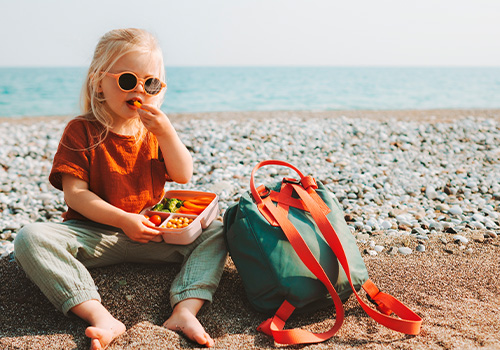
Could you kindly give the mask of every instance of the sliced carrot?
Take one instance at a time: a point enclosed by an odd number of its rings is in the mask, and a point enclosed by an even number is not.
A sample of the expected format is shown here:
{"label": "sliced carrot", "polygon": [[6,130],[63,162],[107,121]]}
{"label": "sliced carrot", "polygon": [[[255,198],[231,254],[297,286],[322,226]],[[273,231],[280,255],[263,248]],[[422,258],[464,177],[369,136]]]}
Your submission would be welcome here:
{"label": "sliced carrot", "polygon": [[210,204],[213,200],[213,198],[205,197],[196,197],[187,201],[189,201],[189,202],[200,205],[206,205],[206,206]]}
{"label": "sliced carrot", "polygon": [[211,196],[198,196],[194,198],[195,200],[206,201],[210,202],[215,198]]}
{"label": "sliced carrot", "polygon": [[184,209],[181,210],[177,210],[178,213],[187,214],[191,214],[200,215],[203,211],[203,210],[187,208],[185,207],[180,207]]}
{"label": "sliced carrot", "polygon": [[203,210],[208,206],[206,205],[199,205],[190,201],[187,200],[183,202],[183,206],[189,209],[198,210]]}
{"label": "sliced carrot", "polygon": [[176,213],[191,214],[195,215],[199,215],[202,211],[194,210],[186,208],[186,207],[183,206],[179,208]]}

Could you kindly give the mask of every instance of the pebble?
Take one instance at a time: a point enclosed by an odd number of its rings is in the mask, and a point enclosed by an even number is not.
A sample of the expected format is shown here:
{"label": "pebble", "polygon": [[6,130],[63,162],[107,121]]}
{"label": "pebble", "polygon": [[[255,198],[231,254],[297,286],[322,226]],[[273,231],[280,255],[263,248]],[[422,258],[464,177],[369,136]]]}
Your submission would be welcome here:
{"label": "pebble", "polygon": [[448,212],[450,210],[450,206],[448,204],[444,203],[440,203],[436,205],[435,209],[443,212]]}
{"label": "pebble", "polygon": [[367,250],[366,253],[371,256],[375,256],[378,255],[377,251],[373,250]]}
{"label": "pebble", "polygon": [[[234,119],[220,121],[203,116],[195,122],[171,119],[180,137],[191,151],[195,167],[191,182],[186,185],[167,183],[167,189],[191,189],[216,192],[220,198],[220,219],[229,205],[236,203],[242,193],[249,190],[250,172],[260,160],[277,159],[289,162],[305,174],[310,174],[323,183],[333,196],[337,197],[349,222],[349,228],[358,241],[368,241],[375,237],[388,237],[387,248],[376,245],[370,249],[377,253],[385,250],[390,254],[412,254],[412,248],[396,247],[389,240],[409,236],[423,242],[426,236],[436,233],[454,235],[453,240],[465,246],[475,230],[486,230],[488,239],[496,239],[500,233],[500,189],[498,173],[500,166],[500,123],[498,118],[458,117],[452,121],[431,123],[408,120],[355,118],[303,119],[300,112],[286,112],[288,116],[281,118],[237,120],[241,114],[235,113]],[[57,120],[0,122],[0,249],[0,257],[8,256],[13,250],[13,241],[18,230],[30,222],[61,221],[61,215],[66,209],[62,192],[53,188],[48,182],[53,157],[65,124]],[[295,175],[293,171],[288,176],[284,168],[273,166],[260,169],[255,178],[257,185]]]}
{"label": "pebble", "polygon": [[454,235],[453,238],[454,241],[464,244],[466,244],[470,241],[467,238],[461,235]]}
{"label": "pebble", "polygon": [[417,244],[416,251],[421,252],[425,252],[425,245],[419,244],[418,246]]}
{"label": "pebble", "polygon": [[399,247],[398,250],[399,253],[403,255],[408,255],[412,253],[412,249],[408,247]]}
{"label": "pebble", "polygon": [[444,225],[439,222],[432,222],[429,226],[429,230],[438,231],[438,232],[443,231],[444,227]]}
{"label": "pebble", "polygon": [[463,212],[462,208],[460,206],[456,205],[452,206],[449,210],[449,213],[453,215],[457,215],[457,216],[462,214]]}
{"label": "pebble", "polygon": [[418,235],[415,237],[419,240],[428,240],[430,239],[426,236],[422,235]]}
{"label": "pebble", "polygon": [[484,222],[486,220],[485,216],[482,215],[478,213],[474,213],[476,214],[473,214],[471,218],[476,221],[480,222]]}
{"label": "pebble", "polygon": [[385,230],[388,230],[392,228],[392,223],[386,220],[384,220],[381,224],[381,228]]}
{"label": "pebble", "polygon": [[486,234],[489,238],[497,238],[498,236],[495,232],[491,231],[486,231],[485,235]]}

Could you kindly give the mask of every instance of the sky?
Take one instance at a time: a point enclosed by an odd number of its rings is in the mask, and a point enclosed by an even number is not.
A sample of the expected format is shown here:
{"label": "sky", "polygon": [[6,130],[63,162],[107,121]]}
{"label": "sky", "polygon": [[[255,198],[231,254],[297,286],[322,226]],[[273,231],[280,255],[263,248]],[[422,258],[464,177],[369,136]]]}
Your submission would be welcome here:
{"label": "sky", "polygon": [[135,27],[147,29],[157,36],[161,44],[167,66],[500,66],[500,1],[496,0],[304,0],[101,0],[0,0],[0,31],[2,35],[0,50],[0,67],[25,66],[88,66],[97,42],[104,33],[115,28]]}

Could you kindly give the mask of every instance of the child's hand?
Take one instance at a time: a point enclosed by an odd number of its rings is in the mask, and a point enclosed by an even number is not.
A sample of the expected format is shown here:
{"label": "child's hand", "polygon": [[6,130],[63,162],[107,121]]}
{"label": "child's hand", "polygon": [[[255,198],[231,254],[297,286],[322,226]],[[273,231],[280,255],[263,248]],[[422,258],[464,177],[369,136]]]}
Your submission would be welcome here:
{"label": "child's hand", "polygon": [[169,119],[163,111],[153,105],[147,104],[143,104],[140,109],[137,110],[139,114],[141,120],[145,127],[152,133],[156,136],[161,136],[173,131],[173,127],[171,124]]}
{"label": "child's hand", "polygon": [[[159,108],[149,104],[144,104],[137,110],[143,124],[149,131],[155,135],[157,139],[164,158],[166,170],[171,180],[178,183],[187,183],[190,179],[193,173],[192,156],[177,134],[175,129],[168,118]],[[168,157],[164,156],[168,153]]]}
{"label": "child's hand", "polygon": [[128,213],[125,217],[124,215],[123,223],[120,227],[129,238],[135,241],[142,243],[147,243],[151,240],[157,242],[161,241],[161,236],[162,232],[157,229],[144,215],[138,214]]}

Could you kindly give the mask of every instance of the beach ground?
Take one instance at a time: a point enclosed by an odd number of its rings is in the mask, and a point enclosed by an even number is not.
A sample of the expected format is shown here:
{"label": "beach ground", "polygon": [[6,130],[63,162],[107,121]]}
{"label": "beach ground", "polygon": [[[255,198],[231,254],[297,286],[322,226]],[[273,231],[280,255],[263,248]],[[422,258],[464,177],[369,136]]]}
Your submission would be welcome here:
{"label": "beach ground", "polygon": [[[416,336],[407,336],[390,330],[378,324],[367,316],[352,296],[345,304],[345,320],[343,326],[335,336],[326,342],[305,346],[285,346],[295,349],[500,349],[500,238],[488,237],[487,231],[475,230],[465,249],[454,241],[451,234],[446,232],[431,236],[424,252],[415,252],[409,255],[381,253],[374,257],[364,253],[369,247],[363,243],[359,243],[370,277],[382,291],[391,294],[423,318],[421,333]],[[199,347],[179,334],[161,327],[171,312],[168,297],[169,287],[179,269],[179,265],[150,265],[124,264],[91,270],[105,306],[127,326],[127,331],[109,346],[109,350],[195,349]],[[87,324],[76,317],[66,317],[56,310],[16,264],[7,257],[0,260],[0,349],[89,349],[89,340],[84,334]],[[202,310],[198,317],[215,341],[215,349],[269,349],[285,347],[274,343],[269,337],[256,331],[256,327],[269,316],[253,311],[246,299],[242,283],[233,263],[229,258],[213,302]],[[332,118],[340,115],[381,119],[390,118],[428,122],[469,116],[469,111],[440,110],[431,112],[409,111],[339,112],[307,112],[304,116]],[[333,324],[335,315],[332,307],[310,314],[292,316],[287,328],[301,327],[316,332],[327,331]],[[287,112],[238,112],[239,119],[286,117]],[[176,115],[172,118],[217,118],[222,122],[230,117],[230,112],[219,114]],[[499,118],[499,111],[475,111],[473,116]],[[376,234],[372,239],[385,246],[393,238]],[[30,122],[24,118],[14,122]]]}
{"label": "beach ground", "polygon": [[[369,318],[359,306],[355,298],[351,297],[345,304],[346,315],[343,327],[333,338],[323,343],[305,346],[292,346],[288,348],[308,349],[500,349],[500,249],[498,239],[492,242],[470,242],[474,254],[468,254],[437,243],[424,253],[405,256],[384,254],[374,257],[364,256],[370,276],[381,290],[396,297],[422,317],[423,321],[420,335],[408,336],[387,329]],[[105,304],[114,315],[125,323],[129,330],[113,342],[109,350],[156,349],[193,349],[198,347],[180,335],[160,326],[172,311],[167,302],[169,286],[180,267],[173,265],[142,265],[126,264],[91,270]],[[0,349],[87,349],[90,343],[84,334],[86,324],[75,317],[67,318],[57,311],[14,263],[4,259],[0,261],[1,280]],[[201,311],[200,320],[216,342],[215,349],[271,349],[275,346],[269,337],[256,331],[257,327],[267,316],[253,311],[245,298],[242,283],[232,262],[228,259],[221,282],[212,304]],[[327,331],[333,323],[334,310],[330,308],[318,312],[292,317],[288,327],[300,327],[317,332]]]}

